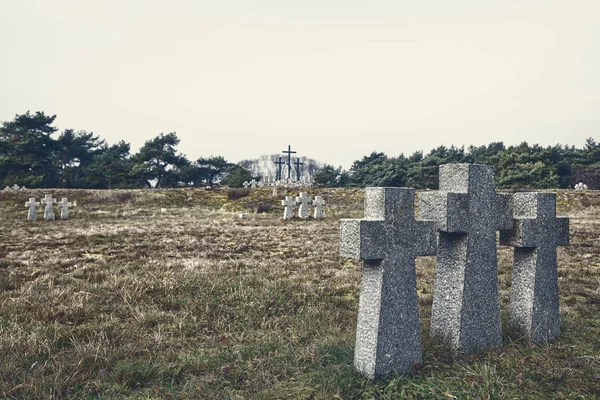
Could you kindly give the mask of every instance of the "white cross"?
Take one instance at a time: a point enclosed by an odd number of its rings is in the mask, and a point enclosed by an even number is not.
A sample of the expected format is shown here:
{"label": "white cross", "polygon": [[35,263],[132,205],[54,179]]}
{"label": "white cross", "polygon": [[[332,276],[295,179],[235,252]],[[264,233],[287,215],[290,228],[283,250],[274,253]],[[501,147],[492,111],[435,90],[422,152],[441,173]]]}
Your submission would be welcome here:
{"label": "white cross", "polygon": [[253,178],[250,182],[251,186],[251,188],[256,188],[257,186],[257,181],[254,179]]}
{"label": "white cross", "polygon": [[296,197],[296,202],[300,204],[300,206],[298,212],[298,217],[304,219],[308,218],[308,204],[311,199],[312,198],[308,197],[306,192],[302,192],[301,191],[300,196]]}
{"label": "white cross", "polygon": [[285,220],[287,219],[291,219],[293,215],[293,210],[294,202],[292,197],[291,196],[287,196],[284,198],[286,199],[281,201],[281,204],[285,206],[284,211],[283,219]]}
{"label": "white cross", "polygon": [[61,219],[65,220],[68,219],[69,219],[69,207],[73,205],[72,203],[68,202],[68,199],[66,198],[62,198],[61,204],[60,202],[59,205],[61,208]]}
{"label": "white cross", "polygon": [[35,198],[29,198],[29,202],[25,202],[25,206],[29,208],[28,213],[28,220],[31,221],[35,221],[37,218],[37,212],[36,208],[41,204],[38,201],[37,203]]}
{"label": "white cross", "polygon": [[316,219],[320,219],[324,218],[323,211],[322,207],[325,205],[325,202],[321,196],[316,196],[313,202],[314,207],[315,205],[314,214],[314,218]]}
{"label": "white cross", "polygon": [[244,188],[248,188],[250,185],[251,184],[247,181],[245,181],[244,180],[243,185]]}
{"label": "white cross", "polygon": [[54,204],[58,201],[50,195],[45,195],[45,199],[41,199],[41,203],[45,205],[45,209],[44,216],[45,220],[53,220],[55,219],[54,214]]}

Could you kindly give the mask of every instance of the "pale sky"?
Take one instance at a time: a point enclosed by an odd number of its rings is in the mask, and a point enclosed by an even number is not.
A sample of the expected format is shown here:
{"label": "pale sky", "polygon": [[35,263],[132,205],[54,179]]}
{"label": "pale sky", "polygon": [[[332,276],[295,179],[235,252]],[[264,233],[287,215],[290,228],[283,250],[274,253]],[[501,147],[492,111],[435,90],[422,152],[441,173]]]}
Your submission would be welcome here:
{"label": "pale sky", "polygon": [[113,144],[122,139],[131,143],[133,151],[160,133],[176,132],[181,140],[179,150],[193,160],[200,156],[221,155],[231,162],[286,150],[289,143],[301,155],[348,169],[353,161],[378,150],[392,156],[422,150],[426,153],[437,145],[479,145],[502,140],[507,146],[525,141],[546,146],[558,143],[583,147],[587,136],[600,140],[600,0],[493,0],[416,1],[412,0],[195,0],[0,0],[0,121],[7,121],[28,110],[57,115],[56,127],[91,131]]}

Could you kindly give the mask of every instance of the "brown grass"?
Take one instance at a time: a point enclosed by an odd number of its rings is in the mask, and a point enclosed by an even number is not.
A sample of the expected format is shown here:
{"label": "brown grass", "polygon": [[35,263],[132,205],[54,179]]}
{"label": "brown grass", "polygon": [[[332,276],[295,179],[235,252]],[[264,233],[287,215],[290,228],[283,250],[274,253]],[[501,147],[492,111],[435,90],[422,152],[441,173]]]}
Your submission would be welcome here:
{"label": "brown grass", "polygon": [[[338,257],[338,218],[362,216],[362,193],[357,190],[312,190],[309,195],[322,194],[328,204],[325,221],[282,221],[279,199],[271,197],[271,189],[257,189],[235,200],[228,197],[226,190],[176,190],[150,191],[52,191],[52,195],[78,201],[69,221],[27,223],[24,202],[30,197],[42,197],[43,191],[0,192],[0,396],[13,399],[84,398],[328,399],[333,398],[593,398],[600,395],[600,241],[600,195],[560,192],[560,209],[571,217],[571,246],[558,250],[563,334],[558,342],[537,347],[505,335],[503,348],[494,352],[458,358],[426,339],[432,298],[435,259],[431,257],[417,259],[418,292],[423,324],[425,363],[413,376],[372,383],[353,371],[352,362],[361,264]],[[510,290],[510,249],[502,247],[499,251],[502,310],[505,318]],[[239,210],[255,210],[265,203],[271,207],[263,213],[249,213],[248,219],[238,219]]]}

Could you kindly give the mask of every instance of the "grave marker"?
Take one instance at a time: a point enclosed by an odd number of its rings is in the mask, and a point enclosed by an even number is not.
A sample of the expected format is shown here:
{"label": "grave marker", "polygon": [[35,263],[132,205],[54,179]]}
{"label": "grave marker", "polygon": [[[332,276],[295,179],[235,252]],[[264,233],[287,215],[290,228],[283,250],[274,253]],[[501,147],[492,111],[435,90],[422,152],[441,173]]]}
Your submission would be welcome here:
{"label": "grave marker", "polygon": [[308,209],[311,198],[307,196],[307,192],[302,192],[301,191],[300,196],[296,197],[296,202],[301,205],[300,206],[298,210],[298,217],[303,219],[307,219],[309,214]]}
{"label": "grave marker", "polygon": [[325,202],[321,196],[315,196],[315,198],[313,201],[313,205],[315,206],[314,211],[314,218],[317,219],[322,219],[324,218],[323,211],[323,206],[325,206]]}
{"label": "grave marker", "polygon": [[290,196],[285,196],[285,200],[281,200],[281,204],[285,206],[284,211],[283,220],[292,219],[293,215],[293,211],[294,201],[292,197]]}
{"label": "grave marker", "polygon": [[436,254],[436,230],[433,222],[416,221],[414,215],[414,189],[396,188],[366,188],[365,193],[365,219],[342,219],[340,225],[341,237],[340,256],[364,260],[360,293],[354,363],[358,371],[371,378],[389,376],[395,370],[401,373],[409,372],[414,365],[422,362],[422,350],[416,286],[415,257]]}
{"label": "grave marker", "polygon": [[62,200],[59,204],[59,205],[61,209],[61,219],[65,220],[69,219],[69,207],[73,205],[72,203],[68,202],[68,199],[66,198],[62,198]]}
{"label": "grave marker", "polygon": [[439,166],[440,191],[423,193],[420,197],[419,214],[422,219],[435,220],[440,233],[439,238],[431,322],[431,335],[447,342],[453,348],[468,353],[500,346],[502,330],[501,326],[496,245],[496,231],[512,229],[512,220],[510,195],[496,194],[492,167],[478,164],[448,164]]}
{"label": "grave marker", "polygon": [[514,256],[509,319],[509,325],[535,343],[540,343],[557,339],[560,335],[557,257],[556,247],[569,245],[569,219],[564,217],[556,217],[556,195],[552,193],[515,193],[514,198],[514,217],[515,221],[513,230],[500,232],[500,244],[514,246]]}
{"label": "grave marker", "polygon": [[36,221],[37,217],[37,208],[40,204],[38,201],[37,203],[35,198],[29,198],[29,201],[25,203],[25,206],[29,208],[28,213],[28,221]]}
{"label": "grave marker", "polygon": [[54,212],[54,204],[58,201],[50,195],[45,195],[45,198],[41,199],[41,203],[45,206],[44,219],[48,221],[53,220],[55,219]]}

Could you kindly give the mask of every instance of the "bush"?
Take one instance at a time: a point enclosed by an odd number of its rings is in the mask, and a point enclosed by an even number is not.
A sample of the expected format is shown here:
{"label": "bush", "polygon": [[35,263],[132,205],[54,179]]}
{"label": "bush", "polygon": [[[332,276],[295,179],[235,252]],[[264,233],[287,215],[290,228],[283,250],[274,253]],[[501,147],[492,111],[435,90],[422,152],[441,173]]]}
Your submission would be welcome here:
{"label": "bush", "polygon": [[250,192],[250,189],[243,188],[241,189],[229,189],[227,194],[229,200],[237,200],[248,196]]}

